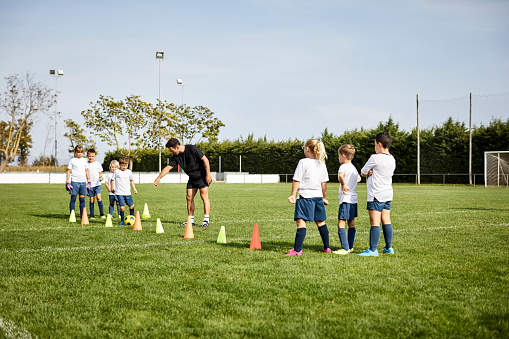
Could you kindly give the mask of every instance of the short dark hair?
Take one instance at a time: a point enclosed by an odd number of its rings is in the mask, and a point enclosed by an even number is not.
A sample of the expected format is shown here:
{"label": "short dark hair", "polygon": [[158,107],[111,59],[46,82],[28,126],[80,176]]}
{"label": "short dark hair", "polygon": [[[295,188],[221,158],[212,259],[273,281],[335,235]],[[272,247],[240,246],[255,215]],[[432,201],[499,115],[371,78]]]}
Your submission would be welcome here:
{"label": "short dark hair", "polygon": [[87,155],[88,153],[92,153],[96,154],[96,153],[95,149],[91,148],[87,150]]}
{"label": "short dark hair", "polygon": [[175,138],[171,138],[171,140],[170,138],[166,144],[166,148],[170,148],[170,147],[174,148],[180,145],[180,144],[179,140]]}
{"label": "short dark hair", "polygon": [[130,157],[122,157],[119,159],[119,163],[122,164],[129,164],[130,159],[128,158]]}
{"label": "short dark hair", "polygon": [[379,142],[381,143],[383,147],[387,149],[391,147],[392,143],[392,139],[388,132],[384,132],[386,131],[379,133],[375,136],[375,142]]}

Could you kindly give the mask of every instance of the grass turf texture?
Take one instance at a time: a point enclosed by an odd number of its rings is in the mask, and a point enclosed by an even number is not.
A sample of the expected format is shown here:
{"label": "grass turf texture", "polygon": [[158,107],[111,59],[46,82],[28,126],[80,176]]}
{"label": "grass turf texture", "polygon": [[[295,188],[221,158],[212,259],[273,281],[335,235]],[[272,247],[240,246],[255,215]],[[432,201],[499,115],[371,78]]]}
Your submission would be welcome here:
{"label": "grass turf texture", "polygon": [[[41,338],[108,337],[152,338],[205,336],[212,337],[297,337],[307,338],[404,337],[504,337],[509,333],[508,265],[509,261],[508,188],[396,185],[392,212],[395,256],[380,254],[379,258],[324,254],[316,226],[309,224],[302,257],[283,257],[293,246],[296,226],[293,220],[293,206],[286,201],[291,189],[290,184],[227,185],[213,184],[210,191],[212,205],[211,226],[207,228],[194,227],[195,239],[183,239],[184,227],[179,225],[187,218],[183,185],[167,184],[158,186],[137,185],[139,193],[134,196],[136,209],[142,214],[144,203],[148,204],[152,218],[142,220],[143,231],[134,231],[129,227],[120,227],[115,213],[113,228],[105,228],[103,219],[96,219],[86,226],[68,223],[69,196],[60,185],[0,185],[0,336],[10,337],[16,331]],[[365,209],[366,186],[360,183],[358,190],[360,202],[355,248],[357,253],[368,247],[369,220]],[[337,231],[337,184],[329,184],[328,224],[332,250],[340,249]],[[263,251],[248,250],[254,223],[258,223]],[[217,244],[216,240],[221,226],[225,226],[227,244]],[[203,205],[197,195],[196,224],[201,223]],[[156,217],[161,219],[165,233],[155,234]],[[380,253],[384,243],[382,235],[379,248]]]}

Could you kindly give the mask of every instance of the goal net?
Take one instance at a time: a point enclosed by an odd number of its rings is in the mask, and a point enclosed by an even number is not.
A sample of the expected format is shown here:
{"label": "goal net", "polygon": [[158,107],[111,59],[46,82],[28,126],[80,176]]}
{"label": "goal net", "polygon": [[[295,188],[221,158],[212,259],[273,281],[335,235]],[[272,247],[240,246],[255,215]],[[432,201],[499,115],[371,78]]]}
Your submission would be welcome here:
{"label": "goal net", "polygon": [[485,169],[484,173],[485,177],[485,186],[509,186],[509,151],[490,151],[485,153]]}

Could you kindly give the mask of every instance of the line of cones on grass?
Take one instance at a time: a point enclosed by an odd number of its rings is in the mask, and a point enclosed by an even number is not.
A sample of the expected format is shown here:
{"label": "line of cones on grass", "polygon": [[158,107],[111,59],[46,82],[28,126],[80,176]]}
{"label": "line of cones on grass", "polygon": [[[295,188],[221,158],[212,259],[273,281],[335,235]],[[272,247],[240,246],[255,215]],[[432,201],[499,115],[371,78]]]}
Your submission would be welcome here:
{"label": "line of cones on grass", "polygon": [[[261,244],[257,222],[254,226],[250,245],[250,249],[262,249]],[[194,235],[193,228],[190,215],[188,216],[185,229],[184,236],[185,239],[193,239]],[[133,230],[142,231],[142,227],[140,213],[138,210],[136,213],[134,227],[133,225]],[[226,243],[226,234],[225,227],[221,226],[217,239],[217,243]],[[89,224],[88,216],[85,208],[84,207],[81,217],[81,226]],[[164,232],[161,221],[157,217],[156,226],[156,233],[160,234]],[[147,219],[151,217],[149,212],[147,203],[145,203],[142,218]],[[112,216],[108,213],[105,224],[105,227],[113,227],[112,220]],[[70,215],[69,222],[76,222],[76,217],[75,212],[76,211],[72,210]]]}

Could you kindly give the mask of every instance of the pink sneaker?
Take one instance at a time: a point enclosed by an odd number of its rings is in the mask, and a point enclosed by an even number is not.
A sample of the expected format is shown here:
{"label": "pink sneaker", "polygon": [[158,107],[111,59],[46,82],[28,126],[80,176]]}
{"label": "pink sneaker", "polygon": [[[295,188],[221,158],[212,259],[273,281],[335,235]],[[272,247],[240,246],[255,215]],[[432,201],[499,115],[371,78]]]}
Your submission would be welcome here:
{"label": "pink sneaker", "polygon": [[325,253],[331,253],[331,249],[329,248],[325,249],[322,251]]}
{"label": "pink sneaker", "polygon": [[302,255],[302,251],[300,251],[298,252],[293,249],[292,249],[286,254],[284,255],[287,256],[300,256]]}

